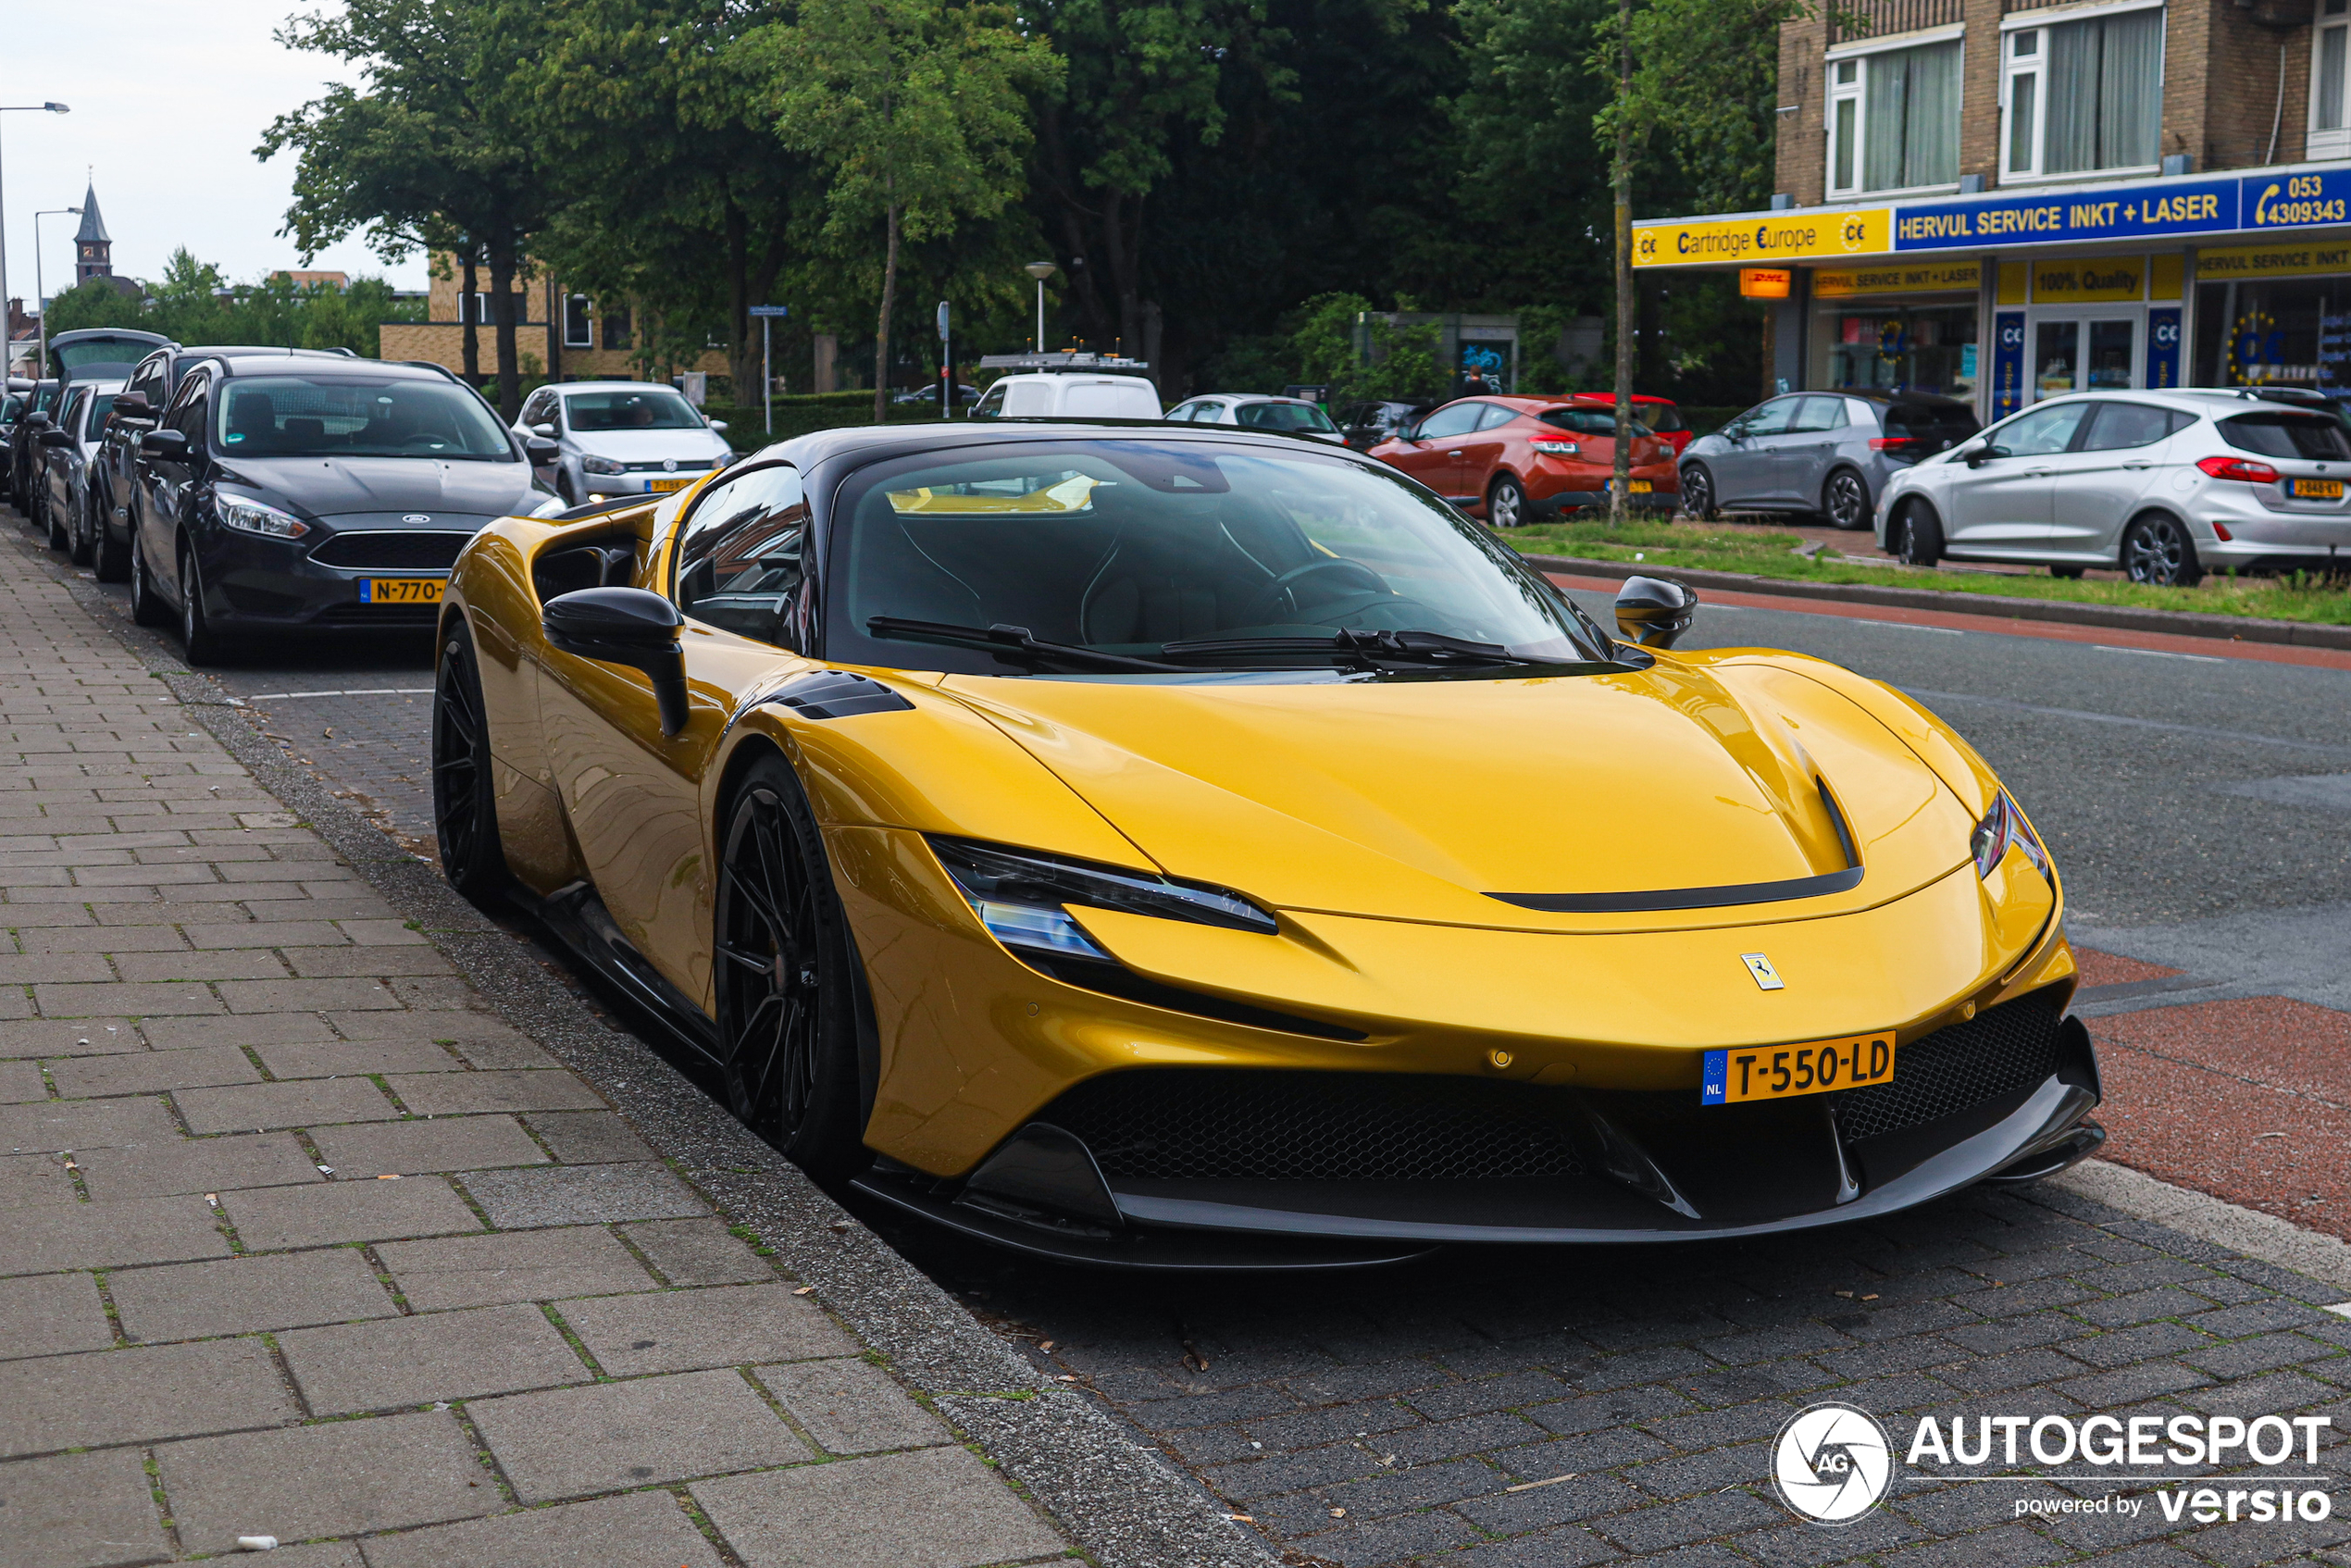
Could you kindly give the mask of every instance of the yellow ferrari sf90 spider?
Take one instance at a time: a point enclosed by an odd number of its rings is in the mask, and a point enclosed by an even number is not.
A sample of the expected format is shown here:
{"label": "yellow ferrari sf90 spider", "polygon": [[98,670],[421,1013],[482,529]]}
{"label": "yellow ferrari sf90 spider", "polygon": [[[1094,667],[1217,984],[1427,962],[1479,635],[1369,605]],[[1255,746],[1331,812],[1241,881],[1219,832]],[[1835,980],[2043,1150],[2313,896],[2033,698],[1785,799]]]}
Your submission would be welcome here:
{"label": "yellow ferrari sf90 spider", "polygon": [[2086,1031],[2065,1012],[2075,984],[2056,870],[2030,824],[1970,746],[1902,694],[1817,659],[1758,650],[1673,653],[1695,598],[1671,582],[1629,583],[1613,637],[1477,526],[1396,471],[1338,449],[1236,430],[1036,424],[830,431],[777,444],[677,495],[489,527],[456,563],[441,624],[433,752],[443,869],[468,897],[519,896],[700,1056],[744,1120],[813,1172],[950,1226],[1030,1251],[1135,1265],[1361,1262],[1451,1242],[1618,1241],[1756,1234],[1884,1213],[1976,1182],[2036,1180],[2096,1149],[2098,1076]]}

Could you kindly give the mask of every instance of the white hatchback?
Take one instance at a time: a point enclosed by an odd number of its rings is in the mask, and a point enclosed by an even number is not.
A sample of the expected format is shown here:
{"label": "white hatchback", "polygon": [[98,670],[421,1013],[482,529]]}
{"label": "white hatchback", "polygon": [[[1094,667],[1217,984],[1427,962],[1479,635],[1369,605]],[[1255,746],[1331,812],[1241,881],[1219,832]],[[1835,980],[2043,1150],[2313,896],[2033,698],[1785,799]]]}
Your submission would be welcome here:
{"label": "white hatchback", "polygon": [[2351,566],[2351,439],[2334,412],[2247,391],[2183,389],[2174,391],[2090,392],[2043,402],[1990,427],[1947,452],[1896,472],[1882,494],[1874,520],[1881,547],[1915,565],[1932,565],[1943,558],[2044,565],[2057,577],[2078,577],[2088,567],[2119,568],[2138,583],[2191,586],[2212,570],[2272,571]]}
{"label": "white hatchback", "polygon": [[1231,425],[1290,434],[1343,445],[1347,438],[1319,404],[1297,398],[1262,394],[1213,393],[1192,398],[1167,414],[1171,422]]}
{"label": "white hatchback", "polygon": [[663,493],[682,488],[730,460],[733,451],[722,434],[727,424],[707,419],[676,390],[664,384],[618,380],[553,383],[536,390],[526,402],[515,428],[517,436],[554,439],[560,445],[559,456],[538,470],[569,506],[618,496]]}

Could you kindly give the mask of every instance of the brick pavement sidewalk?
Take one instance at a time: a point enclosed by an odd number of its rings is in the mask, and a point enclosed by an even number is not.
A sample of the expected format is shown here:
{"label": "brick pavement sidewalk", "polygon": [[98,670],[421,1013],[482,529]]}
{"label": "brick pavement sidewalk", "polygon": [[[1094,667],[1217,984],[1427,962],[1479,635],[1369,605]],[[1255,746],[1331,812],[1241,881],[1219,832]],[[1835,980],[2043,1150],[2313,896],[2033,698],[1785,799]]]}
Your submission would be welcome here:
{"label": "brick pavement sidewalk", "polygon": [[[951,1427],[952,1401],[910,1395],[898,1368],[827,1309],[842,1291],[799,1285],[750,1226],[731,1225],[583,1080],[497,1015],[419,928],[258,783],[23,544],[0,554],[0,1568],[78,1568],[202,1558],[263,1534],[289,1543],[288,1568],[979,1564],[1064,1556],[1065,1531]],[[634,1043],[609,1037],[641,1077],[675,1077]]]}

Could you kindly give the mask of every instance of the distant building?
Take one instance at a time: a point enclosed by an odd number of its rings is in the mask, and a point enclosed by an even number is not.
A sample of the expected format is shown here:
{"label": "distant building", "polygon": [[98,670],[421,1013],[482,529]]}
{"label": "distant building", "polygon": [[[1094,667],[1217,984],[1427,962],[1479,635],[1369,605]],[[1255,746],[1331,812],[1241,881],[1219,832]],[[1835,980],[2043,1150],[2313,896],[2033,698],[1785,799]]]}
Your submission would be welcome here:
{"label": "distant building", "polygon": [[340,290],[348,289],[350,281],[349,276],[345,271],[319,269],[279,269],[271,274],[272,280],[280,278],[289,279],[298,289],[326,285]]}
{"label": "distant building", "polygon": [[77,287],[93,279],[102,279],[127,297],[143,297],[144,291],[134,280],[114,277],[111,262],[111,238],[103,219],[93,180],[88,186],[81,210],[81,222],[75,237],[75,283]]}
{"label": "distant building", "polygon": [[[635,380],[643,374],[632,356],[637,346],[632,308],[625,302],[608,308],[586,294],[565,292],[554,280],[541,277],[516,289],[513,313],[517,331],[517,355],[540,365],[549,380]],[[463,292],[455,260],[445,253],[437,258],[428,295],[428,319],[420,323],[386,322],[380,329],[380,354],[385,360],[425,360],[462,372],[464,327],[470,321],[477,327],[479,373],[486,378],[495,373],[494,325],[489,292]],[[710,351],[680,368],[724,376],[728,370],[724,352]],[[477,276],[487,282],[486,268]]]}

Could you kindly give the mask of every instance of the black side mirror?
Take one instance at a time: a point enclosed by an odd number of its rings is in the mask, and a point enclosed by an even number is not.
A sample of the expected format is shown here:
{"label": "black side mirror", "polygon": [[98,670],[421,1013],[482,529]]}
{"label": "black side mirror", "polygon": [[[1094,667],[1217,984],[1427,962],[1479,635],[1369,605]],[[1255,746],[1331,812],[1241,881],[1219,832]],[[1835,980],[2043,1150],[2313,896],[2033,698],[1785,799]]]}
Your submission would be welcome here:
{"label": "black side mirror", "polygon": [[71,436],[68,431],[56,429],[43,429],[37,438],[40,445],[50,448],[68,448],[73,444]]}
{"label": "black side mirror", "polygon": [[684,619],[667,599],[645,590],[621,587],[596,587],[562,594],[542,606],[542,629],[552,647],[583,658],[640,669],[651,678],[665,737],[675,737],[687,726],[689,703],[678,637]]}
{"label": "black side mirror", "polygon": [[54,422],[49,415],[44,412],[35,412],[23,416],[21,422],[28,428],[38,430],[48,427]]}
{"label": "black side mirror", "polygon": [[185,432],[171,428],[148,431],[141,437],[139,450],[143,454],[168,459],[185,457],[189,444]]}
{"label": "black side mirror", "polygon": [[535,466],[547,466],[555,463],[561,455],[561,445],[555,441],[535,436],[525,441],[526,454],[529,461]]}
{"label": "black side mirror", "polygon": [[1963,454],[1963,460],[1972,469],[1978,468],[1985,462],[2007,457],[2011,454],[2006,449],[1991,444],[1974,446]]}
{"label": "black side mirror", "polygon": [[111,407],[111,413],[123,418],[152,419],[156,413],[143,393],[123,392],[117,395]]}
{"label": "black side mirror", "polygon": [[1670,648],[1690,626],[1699,598],[1694,590],[1675,582],[1637,575],[1627,579],[1614,601],[1614,615],[1621,631],[1626,639],[1647,648]]}

